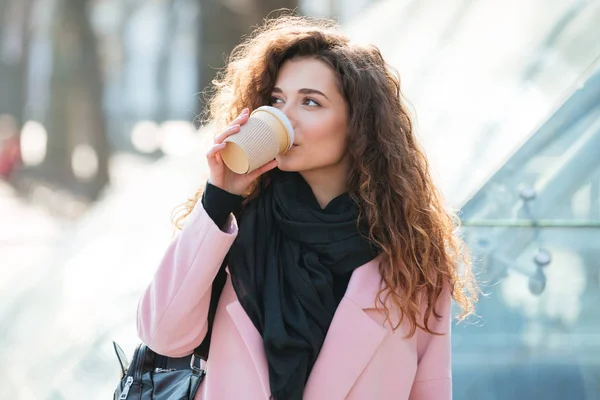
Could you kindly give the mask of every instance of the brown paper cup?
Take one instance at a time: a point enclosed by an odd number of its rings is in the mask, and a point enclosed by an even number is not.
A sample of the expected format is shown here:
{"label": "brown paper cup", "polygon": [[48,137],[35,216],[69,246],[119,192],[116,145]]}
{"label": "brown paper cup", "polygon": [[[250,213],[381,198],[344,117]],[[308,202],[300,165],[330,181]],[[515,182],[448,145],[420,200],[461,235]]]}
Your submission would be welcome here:
{"label": "brown paper cup", "polygon": [[270,106],[262,106],[253,111],[246,124],[242,125],[239,132],[228,137],[225,141],[228,145],[221,152],[221,157],[228,168],[239,174],[247,174],[273,160],[277,155],[285,152],[291,148],[294,140],[294,136],[292,124],[282,111]]}

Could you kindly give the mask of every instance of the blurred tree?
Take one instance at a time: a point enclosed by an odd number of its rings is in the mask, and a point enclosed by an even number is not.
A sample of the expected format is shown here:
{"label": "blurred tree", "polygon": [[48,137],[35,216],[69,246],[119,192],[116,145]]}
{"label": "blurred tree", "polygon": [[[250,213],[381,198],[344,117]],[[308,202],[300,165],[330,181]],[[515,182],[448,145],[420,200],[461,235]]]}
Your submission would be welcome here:
{"label": "blurred tree", "polygon": [[[273,11],[284,9],[296,10],[299,5],[297,0],[243,0],[239,1],[227,0],[199,0],[200,4],[199,43],[198,61],[199,71],[199,83],[201,91],[209,85],[216,75],[217,71],[225,65],[226,58],[231,51],[240,41],[243,35],[248,34],[254,26],[260,24],[265,17],[276,15]],[[205,106],[205,98],[201,97],[198,111],[202,112]]]}
{"label": "blurred tree", "polygon": [[99,60],[97,54],[97,41],[90,24],[86,0],[60,0],[55,3],[55,15],[52,33],[53,70],[51,80],[51,103],[47,121],[48,139],[46,159],[37,170],[42,177],[69,189],[76,194],[95,200],[105,185],[109,182],[108,161],[110,151],[106,133],[106,123],[102,103],[103,86]]}
{"label": "blurred tree", "polygon": [[15,121],[18,132],[23,124],[25,103],[27,65],[29,44],[29,28],[28,24],[31,10],[31,0],[2,0],[0,4],[0,114],[9,114]]}

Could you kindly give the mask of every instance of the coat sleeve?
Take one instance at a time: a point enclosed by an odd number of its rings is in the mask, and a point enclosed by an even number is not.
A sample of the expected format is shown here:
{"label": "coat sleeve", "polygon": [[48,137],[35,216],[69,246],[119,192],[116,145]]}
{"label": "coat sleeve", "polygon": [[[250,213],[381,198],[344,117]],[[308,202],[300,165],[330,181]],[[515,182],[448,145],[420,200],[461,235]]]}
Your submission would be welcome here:
{"label": "coat sleeve", "polygon": [[222,231],[211,219],[200,202],[198,202],[181,232],[171,243],[165,253],[152,280],[139,301],[137,313],[137,326],[138,334],[142,341],[157,353],[172,357],[182,357],[191,353],[203,340],[208,328],[207,317],[209,308],[212,283],[216,276],[237,234],[237,222],[231,214]]}
{"label": "coat sleeve", "polygon": [[417,371],[410,395],[409,400],[452,400],[451,355],[451,297],[449,291],[444,291],[437,302],[436,311],[442,316],[439,321],[433,317],[430,318],[429,327],[433,332],[442,333],[444,335],[435,335],[429,334],[419,329],[417,331],[417,341],[418,363]]}

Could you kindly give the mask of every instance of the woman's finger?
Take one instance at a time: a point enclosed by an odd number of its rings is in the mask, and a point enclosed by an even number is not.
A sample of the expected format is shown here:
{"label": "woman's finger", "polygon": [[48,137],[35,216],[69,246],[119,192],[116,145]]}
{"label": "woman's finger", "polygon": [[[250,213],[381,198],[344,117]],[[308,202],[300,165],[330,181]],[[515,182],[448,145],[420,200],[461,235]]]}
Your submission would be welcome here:
{"label": "woman's finger", "polygon": [[249,109],[247,108],[245,108],[238,116],[236,119],[237,120],[243,119],[247,117],[249,114]]}
{"label": "woman's finger", "polygon": [[216,144],[220,144],[229,136],[240,131],[240,124],[235,124],[233,125],[232,125],[227,128],[222,132],[215,137],[214,142]]}
{"label": "woman's finger", "polygon": [[228,124],[229,126],[237,124],[244,124],[248,118],[249,116],[249,112],[247,108],[241,113],[233,120]]}
{"label": "woman's finger", "polygon": [[212,146],[206,154],[206,156],[209,160],[209,161],[215,158],[216,154],[221,151],[226,147],[227,143],[219,143],[221,144],[216,144]]}
{"label": "woman's finger", "polygon": [[270,162],[248,174],[248,178],[251,182],[257,178],[264,173],[269,171],[276,167],[277,167],[278,163],[277,160],[272,160]]}
{"label": "woman's finger", "polygon": [[245,108],[239,116],[234,120],[230,122],[226,129],[215,137],[214,142],[216,143],[220,143],[233,133],[237,133],[242,125],[246,123],[249,117],[249,109]]}
{"label": "woman's finger", "polygon": [[249,117],[249,112],[247,111],[243,112],[235,119],[236,120],[231,121],[230,125],[234,124],[238,124],[241,125],[245,124]]}

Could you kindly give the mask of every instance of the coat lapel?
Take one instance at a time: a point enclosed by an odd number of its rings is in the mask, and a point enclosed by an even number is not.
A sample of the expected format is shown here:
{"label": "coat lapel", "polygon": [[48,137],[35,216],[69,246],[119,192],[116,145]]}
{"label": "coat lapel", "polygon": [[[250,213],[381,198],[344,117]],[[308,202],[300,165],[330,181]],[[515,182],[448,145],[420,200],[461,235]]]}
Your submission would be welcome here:
{"label": "coat lapel", "polygon": [[378,269],[379,259],[377,258],[355,270],[351,278],[346,292],[336,311],[320,353],[306,385],[303,398],[307,400],[328,399],[344,399],[348,394],[355,383],[388,333],[387,329],[368,316],[365,310],[376,308],[375,300],[379,290],[381,278]]}
{"label": "coat lapel", "polygon": [[[379,258],[375,259],[356,269],[353,273],[344,297],[338,306],[320,353],[307,382],[303,398],[307,400],[328,399],[344,399],[388,333],[387,329],[368,316],[365,310],[377,308],[375,302],[380,285],[381,277],[378,270]],[[250,353],[258,374],[266,398],[270,397],[268,366],[261,336],[239,302],[235,300],[226,307]]]}
{"label": "coat lapel", "polygon": [[238,300],[228,304],[226,308],[239,332],[248,349],[254,364],[266,399],[270,398],[270,387],[269,380],[268,365],[261,335],[259,333]]}

